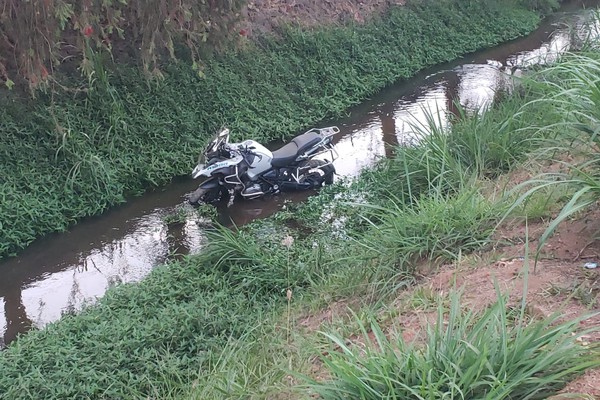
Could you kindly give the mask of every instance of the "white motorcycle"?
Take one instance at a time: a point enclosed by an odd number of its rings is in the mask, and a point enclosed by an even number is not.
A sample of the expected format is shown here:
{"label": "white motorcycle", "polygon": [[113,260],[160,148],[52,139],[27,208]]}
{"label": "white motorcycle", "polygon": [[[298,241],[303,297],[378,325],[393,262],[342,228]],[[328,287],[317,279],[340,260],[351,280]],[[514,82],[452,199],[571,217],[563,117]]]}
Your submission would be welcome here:
{"label": "white motorcycle", "polygon": [[[207,147],[201,155],[198,164],[191,173],[193,178],[207,178],[200,184],[198,189],[189,195],[188,200],[191,204],[216,202],[227,194],[232,198],[238,194],[247,199],[253,199],[283,191],[313,189],[333,182],[335,169],[332,163],[338,156],[331,139],[340,130],[334,126],[320,129],[314,128],[294,138],[291,142],[272,152],[256,141],[249,140],[239,143],[229,143],[229,129],[222,129]],[[330,154],[330,159],[323,157]]]}

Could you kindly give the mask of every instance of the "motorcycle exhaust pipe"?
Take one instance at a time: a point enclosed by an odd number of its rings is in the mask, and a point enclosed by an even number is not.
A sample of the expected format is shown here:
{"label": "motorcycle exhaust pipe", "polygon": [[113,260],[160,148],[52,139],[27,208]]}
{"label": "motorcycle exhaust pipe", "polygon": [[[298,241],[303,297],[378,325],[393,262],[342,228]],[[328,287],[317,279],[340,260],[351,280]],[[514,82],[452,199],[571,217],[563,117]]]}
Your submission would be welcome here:
{"label": "motorcycle exhaust pipe", "polygon": [[294,182],[283,182],[281,185],[281,191],[287,191],[304,190],[314,188],[312,187],[314,186],[307,182],[300,183]]}

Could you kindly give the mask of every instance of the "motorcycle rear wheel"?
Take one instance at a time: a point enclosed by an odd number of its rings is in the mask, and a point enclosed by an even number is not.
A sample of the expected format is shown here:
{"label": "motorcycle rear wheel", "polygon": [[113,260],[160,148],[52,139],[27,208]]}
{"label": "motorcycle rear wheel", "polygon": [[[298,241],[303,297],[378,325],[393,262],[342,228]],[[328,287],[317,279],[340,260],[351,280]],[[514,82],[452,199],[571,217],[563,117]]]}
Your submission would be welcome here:
{"label": "motorcycle rear wheel", "polygon": [[[299,166],[299,168],[309,168],[300,178],[300,182],[309,182],[315,187],[322,186],[323,183],[328,184],[332,184],[334,179],[335,169],[332,164],[322,160],[313,159],[302,162]],[[322,171],[322,172],[315,171],[316,168]]]}

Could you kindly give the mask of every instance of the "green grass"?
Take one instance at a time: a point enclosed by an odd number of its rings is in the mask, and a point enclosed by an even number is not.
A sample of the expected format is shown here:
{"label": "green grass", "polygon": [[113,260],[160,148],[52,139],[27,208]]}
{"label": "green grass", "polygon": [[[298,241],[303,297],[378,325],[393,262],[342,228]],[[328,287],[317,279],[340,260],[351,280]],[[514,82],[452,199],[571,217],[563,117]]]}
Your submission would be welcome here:
{"label": "green grass", "polygon": [[465,311],[460,307],[459,296],[454,294],[449,309],[443,303],[439,303],[436,323],[428,326],[424,343],[406,343],[400,333],[385,332],[376,322],[361,326],[363,346],[353,346],[340,336],[324,333],[331,342],[330,351],[322,359],[333,378],[318,382],[308,378],[308,388],[324,399],[510,399],[545,399],[554,394],[570,380],[587,369],[600,366],[599,350],[582,346],[576,339],[586,332],[576,332],[580,319],[562,323],[559,312],[546,320],[524,324],[523,313],[513,321],[504,296],[498,294],[498,301],[483,312]]}
{"label": "green grass", "polygon": [[[475,190],[469,191],[465,190],[458,195],[450,197],[438,196],[425,197],[417,201],[414,206],[402,207],[397,205],[393,208],[377,208],[377,217],[381,222],[373,227],[362,242],[374,258],[386,260],[397,266],[405,265],[413,267],[423,260],[453,260],[461,250],[467,252],[482,248],[488,241],[493,230],[494,224],[501,214],[501,209],[483,198]],[[415,271],[409,270],[409,276]]]}
{"label": "green grass", "polygon": [[540,99],[529,104],[542,105],[548,115],[563,115],[562,120],[552,123],[548,120],[546,125],[537,128],[539,132],[560,130],[562,133],[545,142],[545,148],[539,152],[544,159],[550,160],[562,168],[557,172],[545,172],[517,186],[511,193],[520,195],[506,214],[512,214],[515,209],[526,207],[544,192],[555,191],[569,194],[559,212],[555,215],[540,239],[537,250],[538,257],[547,240],[562,222],[595,204],[600,197],[600,152],[598,146],[600,142],[600,111],[600,56],[596,51],[591,53],[569,54],[558,64],[542,71],[537,78],[537,89],[544,95]]}
{"label": "green grass", "polygon": [[[203,377],[199,391],[222,388],[224,381],[212,381],[212,372],[227,355],[226,351],[234,342],[245,349],[244,335],[265,331],[264,323],[286,311],[288,289],[293,302],[321,304],[336,298],[364,295],[366,302],[379,302],[412,282],[410,261],[365,250],[380,227],[373,227],[363,242],[351,237],[342,242],[332,241],[325,232],[318,232],[287,247],[282,242],[288,233],[277,228],[276,221],[263,221],[236,232],[219,227],[210,234],[208,247],[201,255],[174,262],[155,271],[139,285],[124,285],[111,289],[99,303],[74,316],[69,316],[39,332],[32,332],[19,339],[0,355],[0,391],[10,398],[61,398],[77,396],[96,398],[174,397],[189,390],[190,383]],[[465,226],[464,216],[455,211],[471,203],[480,214],[470,213],[468,223],[483,224],[494,216],[480,200],[432,199],[419,202],[419,207],[407,212],[396,210],[398,219],[411,214],[408,230],[395,232],[389,238],[390,251],[399,251],[405,245],[417,257],[424,238],[432,234],[430,254],[450,257],[450,249],[469,251],[488,234],[472,230],[458,235]],[[265,376],[271,363],[282,364],[279,358],[258,352],[256,357],[269,365],[237,365],[238,370],[219,370],[235,383],[227,394],[261,391],[258,376]],[[444,228],[432,229],[432,219],[448,213]],[[276,370],[271,380],[282,375],[281,370]],[[329,299],[321,296],[330,292]]]}

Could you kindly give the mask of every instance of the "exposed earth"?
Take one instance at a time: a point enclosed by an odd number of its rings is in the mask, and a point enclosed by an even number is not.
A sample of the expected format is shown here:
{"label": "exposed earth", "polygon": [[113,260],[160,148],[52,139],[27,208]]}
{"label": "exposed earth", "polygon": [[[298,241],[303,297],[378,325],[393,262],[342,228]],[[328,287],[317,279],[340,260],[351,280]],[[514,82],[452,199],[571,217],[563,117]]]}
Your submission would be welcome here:
{"label": "exposed earth", "polygon": [[243,22],[240,23],[240,35],[249,36],[261,32],[272,32],[279,24],[293,24],[305,27],[328,25],[351,21],[362,23],[370,17],[384,12],[392,5],[404,5],[406,0],[273,0],[249,0],[247,5],[242,11]]}
{"label": "exposed earth", "polygon": [[[402,332],[403,338],[408,342],[422,342],[426,326],[434,323],[437,315],[436,301],[456,288],[462,292],[463,307],[480,309],[493,303],[496,299],[495,282],[504,293],[509,293],[509,305],[518,307],[523,293],[523,282],[525,267],[525,238],[539,237],[545,230],[547,222],[540,221],[533,223],[507,226],[499,231],[498,240],[507,244],[490,250],[465,257],[457,263],[441,266],[434,272],[423,269],[420,284],[400,295],[393,306],[397,313],[387,324]],[[600,268],[588,269],[583,266],[588,262],[600,261],[600,242],[596,238],[600,228],[600,211],[594,210],[576,219],[562,224],[555,235],[549,240],[544,254],[533,272],[534,261],[529,259],[528,294],[528,306],[526,311],[530,319],[544,318],[559,312],[565,321],[590,314],[580,323],[582,331],[600,324]],[[600,399],[600,370],[591,370],[571,383],[563,390],[564,395],[554,398]],[[352,318],[348,311],[354,307],[354,302],[336,302],[320,313],[302,318],[297,324],[307,330],[320,330],[322,325],[341,319]],[[600,346],[600,331],[592,334],[582,336],[580,342],[582,346]],[[313,375],[324,378],[320,362],[315,361]],[[530,256],[534,255],[537,244],[536,240],[530,240]],[[362,338],[352,337],[350,341],[360,345]]]}

